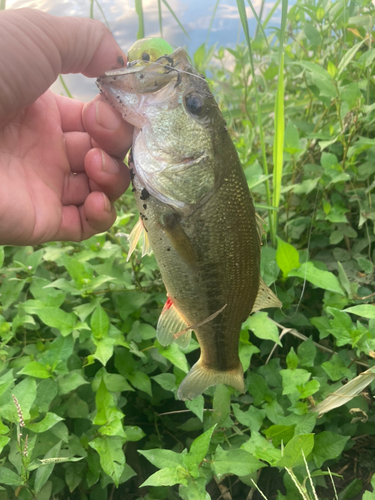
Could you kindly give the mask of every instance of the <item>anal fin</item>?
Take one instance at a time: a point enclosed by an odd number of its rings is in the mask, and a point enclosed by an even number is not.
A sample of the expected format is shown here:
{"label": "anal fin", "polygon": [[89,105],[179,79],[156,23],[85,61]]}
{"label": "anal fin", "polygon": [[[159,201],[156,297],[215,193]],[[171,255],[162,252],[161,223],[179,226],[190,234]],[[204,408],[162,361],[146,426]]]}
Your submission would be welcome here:
{"label": "anal fin", "polygon": [[[191,329],[186,321],[175,306],[169,296],[158,321],[156,334],[159,342],[163,345],[168,345],[174,342],[182,348],[188,347],[191,339]],[[174,339],[174,335],[183,330],[185,330],[183,334]]]}
{"label": "anal fin", "polygon": [[282,307],[282,303],[260,277],[259,289],[258,287],[258,293],[252,309],[252,313],[258,311],[262,309],[274,307],[280,308]]}

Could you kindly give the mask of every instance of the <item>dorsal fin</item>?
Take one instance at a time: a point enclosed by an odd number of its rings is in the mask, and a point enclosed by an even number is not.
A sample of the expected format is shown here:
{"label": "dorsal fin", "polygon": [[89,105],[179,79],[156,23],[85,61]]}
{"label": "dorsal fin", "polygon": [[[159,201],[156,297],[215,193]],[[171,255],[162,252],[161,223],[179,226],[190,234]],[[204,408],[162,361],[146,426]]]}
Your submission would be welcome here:
{"label": "dorsal fin", "polygon": [[270,289],[260,277],[259,289],[258,287],[258,293],[254,304],[251,312],[255,312],[266,308],[275,307],[282,308],[282,303]]}
{"label": "dorsal fin", "polygon": [[129,244],[129,251],[127,257],[128,262],[136,247],[139,240],[143,235],[142,252],[142,256],[149,255],[152,251],[147,233],[143,224],[141,217],[136,224],[128,237]]}
{"label": "dorsal fin", "polygon": [[156,334],[159,342],[163,345],[168,345],[174,342],[182,348],[185,348],[189,345],[191,337],[191,329],[189,329],[182,335],[175,339],[173,335],[187,328],[188,324],[175,306],[169,296],[161,313],[158,321]]}

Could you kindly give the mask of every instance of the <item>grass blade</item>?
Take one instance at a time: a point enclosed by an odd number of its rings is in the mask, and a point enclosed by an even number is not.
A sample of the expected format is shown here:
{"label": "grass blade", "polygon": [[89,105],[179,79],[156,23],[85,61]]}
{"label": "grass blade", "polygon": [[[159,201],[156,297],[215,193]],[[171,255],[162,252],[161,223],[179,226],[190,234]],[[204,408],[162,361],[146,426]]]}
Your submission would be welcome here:
{"label": "grass blade", "polygon": [[189,40],[191,40],[189,36],[181,23],[177,17],[173,10],[168,3],[167,0],[162,0],[163,2],[166,6],[182,30]]}
{"label": "grass blade", "polygon": [[[261,145],[262,155],[262,159],[264,175],[267,176],[265,181],[266,187],[267,201],[267,205],[271,206],[271,195],[268,176],[268,169],[264,139],[261,114],[258,91],[256,85],[255,73],[253,57],[252,53],[250,37],[248,28],[248,24],[244,0],[237,0],[237,4],[241,22],[244,31],[247,44],[248,45],[250,62],[252,78],[254,86],[256,103],[257,115],[259,131],[259,136]],[[270,209],[268,212],[270,222],[272,217],[272,212]],[[270,225],[270,229],[272,232],[272,228]],[[275,239],[276,241],[276,234]]]}
{"label": "grass blade", "polygon": [[6,6],[6,0],[0,0],[0,10],[5,10]]}
{"label": "grass blade", "polygon": [[95,0],[95,2],[99,9],[103,17],[105,25],[106,25],[108,29],[110,29],[108,21],[102,8],[98,0]]}
{"label": "grass blade", "polygon": [[205,44],[208,45],[208,42],[210,34],[212,27],[213,22],[216,12],[217,8],[219,4],[220,0],[217,0],[214,8],[212,16],[210,22],[209,28],[208,30]]}
{"label": "grass blade", "polygon": [[[277,208],[279,207],[281,191],[283,164],[284,134],[285,127],[284,108],[284,39],[288,4],[288,0],[282,0],[282,15],[280,32],[278,64],[279,65],[278,78],[278,83],[275,106],[275,128],[273,154],[273,161],[274,165],[273,174],[273,194],[272,205]],[[277,221],[277,212],[273,212],[270,225],[272,244],[276,245]]]}
{"label": "grass blade", "polygon": [[278,7],[281,1],[282,0],[277,0],[269,13],[266,18],[262,25],[264,30],[265,30],[268,24],[274,13]]}
{"label": "grass blade", "polygon": [[160,35],[162,39],[163,37],[162,18],[161,1],[161,0],[158,0],[158,13],[159,25]]}
{"label": "grass blade", "polygon": [[[266,34],[263,28],[260,17],[259,18],[252,4],[251,0],[248,0],[248,3],[257,22],[256,31],[254,37],[255,39],[256,37],[256,36],[258,28],[261,30],[265,40],[268,48],[269,48],[269,46]],[[264,4],[265,3],[262,3],[262,7]]]}
{"label": "grass blade", "polygon": [[60,73],[59,78],[61,83],[66,93],[69,98],[73,98],[73,96],[69,90],[69,89],[66,84],[62,75]]}
{"label": "grass blade", "polygon": [[143,9],[142,4],[142,0],[135,0],[135,9],[138,16],[139,21],[139,25],[137,35],[137,39],[140,39],[145,37],[144,23]]}

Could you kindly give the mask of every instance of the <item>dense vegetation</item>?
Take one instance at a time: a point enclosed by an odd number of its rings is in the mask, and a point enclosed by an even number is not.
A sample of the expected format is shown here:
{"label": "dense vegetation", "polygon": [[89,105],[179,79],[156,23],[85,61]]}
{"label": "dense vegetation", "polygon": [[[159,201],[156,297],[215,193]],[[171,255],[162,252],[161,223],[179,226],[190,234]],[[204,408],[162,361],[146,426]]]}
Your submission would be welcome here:
{"label": "dense vegetation", "polygon": [[[183,352],[175,344],[163,348],[155,339],[155,326],[166,295],[154,257],[135,255],[127,262],[128,243],[126,235],[138,219],[131,191],[125,194],[118,205],[119,216],[113,229],[82,243],[52,243],[33,248],[0,247],[0,461],[0,499],[122,499],[173,500],[330,499],[375,499],[370,482],[375,469],[375,417],[371,392],[375,351],[375,309],[372,304],[374,292],[375,232],[375,50],[372,36],[375,23],[375,10],[371,1],[298,1],[288,11],[284,44],[285,130],[277,227],[277,248],[270,243],[269,222],[270,205],[266,182],[275,193],[277,177],[272,178],[275,106],[280,60],[278,45],[279,29],[258,30],[251,44],[255,80],[252,76],[248,45],[231,48],[202,46],[194,55],[195,65],[208,76],[226,117],[258,209],[266,224],[261,268],[263,277],[283,302],[283,309],[256,313],[243,324],[239,350],[246,373],[246,395],[225,386],[214,387],[193,401],[184,403],[174,399],[179,384],[199,353],[196,340]],[[260,141],[257,106],[266,143]],[[336,404],[329,396],[341,388]],[[327,398],[325,406],[315,406]]]}

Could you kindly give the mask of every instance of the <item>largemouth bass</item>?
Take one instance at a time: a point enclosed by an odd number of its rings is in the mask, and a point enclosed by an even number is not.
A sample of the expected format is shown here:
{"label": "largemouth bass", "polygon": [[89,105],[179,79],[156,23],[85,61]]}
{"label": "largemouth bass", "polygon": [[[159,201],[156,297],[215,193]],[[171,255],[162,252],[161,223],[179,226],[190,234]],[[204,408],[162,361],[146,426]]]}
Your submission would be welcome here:
{"label": "largemouth bass", "polygon": [[238,353],[241,325],[251,312],[267,307],[280,307],[281,303],[260,278],[260,259],[261,237],[252,200],[238,155],[227,131],[226,123],[204,78],[191,66],[185,49],[179,48],[173,52],[158,59],[144,57],[129,64],[127,68],[107,73],[96,81],[98,86],[111,104],[120,111],[124,119],[134,125],[131,169],[136,200],[140,215],[140,222],[132,235],[136,241],[143,230],[152,247],[167,291],[167,300],[157,325],[157,339],[165,346],[175,340],[182,346],[188,346],[193,329],[201,347],[200,358],[179,386],[178,399],[194,399],[209,387],[221,383],[229,385],[241,392],[245,391],[243,370]]}

